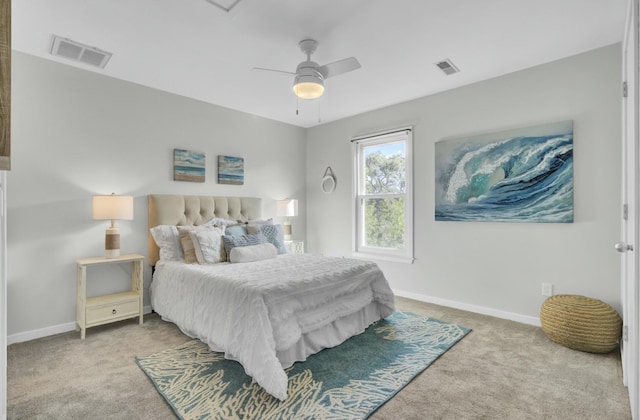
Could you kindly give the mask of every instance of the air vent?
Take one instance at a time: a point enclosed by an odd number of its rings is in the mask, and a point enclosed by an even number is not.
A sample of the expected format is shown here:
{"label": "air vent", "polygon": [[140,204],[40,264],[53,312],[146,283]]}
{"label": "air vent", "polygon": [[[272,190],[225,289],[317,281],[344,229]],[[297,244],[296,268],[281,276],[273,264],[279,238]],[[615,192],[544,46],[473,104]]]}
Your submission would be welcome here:
{"label": "air vent", "polygon": [[211,4],[215,6],[228,13],[229,12],[242,0],[204,0]]}
{"label": "air vent", "polygon": [[449,59],[445,59],[445,60],[435,63],[436,66],[443,71],[446,75],[450,75],[456,73],[460,71]]}
{"label": "air vent", "polygon": [[89,65],[104,68],[113,54],[72,40],[54,35],[52,40],[51,53],[52,55],[79,62]]}

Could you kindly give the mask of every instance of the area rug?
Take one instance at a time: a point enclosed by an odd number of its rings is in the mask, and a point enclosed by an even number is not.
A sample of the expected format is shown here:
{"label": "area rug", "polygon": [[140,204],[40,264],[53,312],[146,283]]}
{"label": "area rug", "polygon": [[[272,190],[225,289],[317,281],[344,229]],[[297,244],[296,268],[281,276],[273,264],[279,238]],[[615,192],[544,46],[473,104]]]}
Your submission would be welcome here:
{"label": "area rug", "polygon": [[239,363],[224,359],[222,353],[213,352],[199,340],[192,340],[180,346],[145,357],[137,357],[136,361],[180,419],[364,419],[397,393],[413,378],[470,332],[468,328],[407,312],[396,311],[391,316],[372,325],[362,333],[331,349],[326,349],[286,369],[289,379],[287,400],[281,402],[267,393],[247,376]]}

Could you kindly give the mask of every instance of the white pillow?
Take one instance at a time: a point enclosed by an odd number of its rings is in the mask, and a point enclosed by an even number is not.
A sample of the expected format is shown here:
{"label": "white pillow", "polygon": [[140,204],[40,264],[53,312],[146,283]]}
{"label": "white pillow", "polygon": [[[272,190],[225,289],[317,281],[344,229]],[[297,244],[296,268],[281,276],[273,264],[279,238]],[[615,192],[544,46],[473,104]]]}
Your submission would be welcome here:
{"label": "white pillow", "polygon": [[224,247],[222,237],[225,231],[220,227],[213,227],[215,228],[203,229],[198,229],[194,230],[189,233],[193,242],[195,253],[198,263],[203,264],[213,264],[226,261],[226,252]]}
{"label": "white pillow", "polygon": [[267,259],[276,258],[278,252],[275,246],[270,243],[262,243],[262,244],[239,247],[232,248],[229,254],[229,263],[240,263],[256,261]]}
{"label": "white pillow", "polygon": [[267,224],[270,225],[274,224],[273,222],[273,218],[268,218],[270,219],[260,219],[250,220],[246,223],[248,224],[253,225],[263,225]]}
{"label": "white pillow", "polygon": [[160,225],[150,229],[151,234],[159,249],[159,255],[161,260],[184,261],[184,256],[180,242],[178,231],[176,226],[168,225]]}
{"label": "white pillow", "polygon": [[217,227],[206,225],[201,225],[197,226],[177,226],[179,237],[180,243],[181,245],[185,263],[190,264],[198,264],[195,246],[191,237],[190,233],[196,230],[207,230],[218,229]]}
{"label": "white pillow", "polygon": [[225,226],[238,224],[239,223],[235,220],[226,219],[222,218],[214,218],[204,223],[204,225],[210,225]]}

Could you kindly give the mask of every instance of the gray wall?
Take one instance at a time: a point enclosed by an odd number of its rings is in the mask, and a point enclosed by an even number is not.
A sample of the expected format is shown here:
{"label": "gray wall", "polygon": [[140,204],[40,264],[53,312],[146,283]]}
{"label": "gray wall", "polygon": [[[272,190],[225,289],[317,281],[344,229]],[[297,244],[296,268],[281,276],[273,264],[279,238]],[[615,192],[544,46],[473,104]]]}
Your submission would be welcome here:
{"label": "gray wall", "polygon": [[[621,55],[619,44],[508,75],[309,129],[307,133],[307,246],[310,251],[330,255],[351,256],[351,196],[352,174],[350,137],[410,125],[414,125],[414,237],[416,261],[412,264],[379,262],[393,288],[403,295],[492,314],[536,324],[541,302],[541,282],[553,283],[555,294],[581,294],[601,299],[620,309],[619,256],[612,250],[620,232],[621,92]],[[574,224],[564,224],[434,222],[434,143],[445,138],[485,133],[570,119],[574,121]],[[338,179],[338,187],[332,195],[322,193],[318,184],[327,166],[331,166]]]}
{"label": "gray wall", "polygon": [[[13,169],[8,175],[8,333],[11,342],[71,329],[75,318],[75,258],[102,255],[106,222],[91,220],[91,195],[115,192],[135,196],[135,221],[120,221],[123,253],[147,253],[146,194],[169,193],[262,196],[265,216],[275,215],[275,199],[292,197],[300,199],[300,216],[292,219],[295,238],[306,239],[307,250],[328,255],[351,255],[351,137],[405,125],[414,125],[415,264],[379,262],[394,289],[404,295],[535,323],[543,297],[540,293],[541,282],[554,283],[556,293],[574,293],[597,297],[619,308],[619,258],[611,247],[618,238],[620,205],[620,46],[616,45],[502,77],[305,130],[13,52]],[[433,144],[444,138],[484,133],[569,119],[574,120],[575,192],[575,224],[435,223],[433,216]],[[207,153],[207,181],[203,184],[172,181],[172,148],[186,148]],[[127,285],[128,266],[95,269],[89,272],[89,295],[120,290]],[[215,178],[217,154],[244,156],[246,182],[244,186],[217,185]],[[320,179],[329,165],[339,179],[336,191],[329,196],[320,191]],[[148,287],[151,273],[147,270],[144,283]]]}
{"label": "gray wall", "polygon": [[[110,222],[91,220],[91,195],[115,193],[134,196],[135,220],[115,222],[120,227],[122,253],[147,254],[147,193],[173,193],[262,197],[264,217],[275,216],[275,200],[289,197],[298,198],[301,216],[292,219],[294,238],[305,238],[305,129],[299,128],[140,86],[20,53],[13,52],[12,137],[13,170],[8,174],[8,336],[14,341],[71,329],[75,318],[75,259],[102,255],[104,251],[104,231]],[[185,148],[206,153],[206,183],[176,182],[172,180],[173,148]],[[89,295],[122,290],[127,287],[128,265],[88,269]],[[217,154],[245,157],[245,186],[218,185],[216,180]],[[146,265],[145,288],[150,283],[150,271]]]}

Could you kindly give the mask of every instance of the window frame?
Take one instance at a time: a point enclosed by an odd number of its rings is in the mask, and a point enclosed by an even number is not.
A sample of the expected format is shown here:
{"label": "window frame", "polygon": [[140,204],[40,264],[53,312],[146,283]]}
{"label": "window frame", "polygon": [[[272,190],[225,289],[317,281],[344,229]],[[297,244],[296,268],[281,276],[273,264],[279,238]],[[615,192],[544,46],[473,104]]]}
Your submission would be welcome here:
{"label": "window frame", "polygon": [[[353,219],[352,232],[352,253],[354,257],[409,263],[414,262],[413,245],[413,176],[412,127],[408,127],[400,129],[356,138],[352,139],[352,165],[353,169],[352,188],[352,215]],[[364,151],[366,147],[403,141],[405,145],[405,193],[367,194],[365,184]],[[367,246],[364,243],[364,214],[365,208],[364,203],[366,199],[382,198],[386,199],[399,198],[404,198],[404,249]]]}

